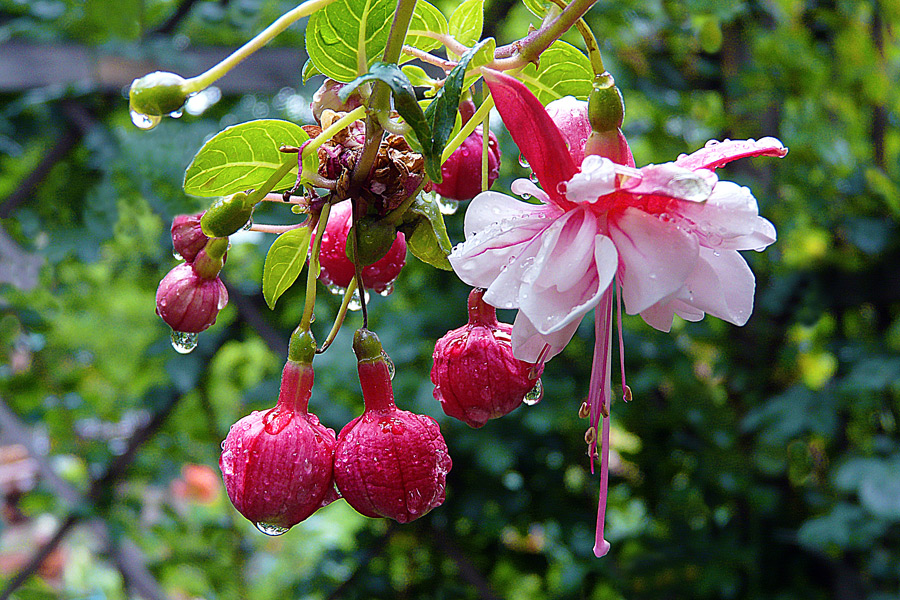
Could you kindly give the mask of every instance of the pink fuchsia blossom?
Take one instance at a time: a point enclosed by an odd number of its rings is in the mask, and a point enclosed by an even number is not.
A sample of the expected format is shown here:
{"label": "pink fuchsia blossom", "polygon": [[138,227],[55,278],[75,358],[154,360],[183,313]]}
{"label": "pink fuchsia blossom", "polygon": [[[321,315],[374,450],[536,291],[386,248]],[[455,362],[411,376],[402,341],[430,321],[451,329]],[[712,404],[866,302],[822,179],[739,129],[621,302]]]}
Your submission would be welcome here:
{"label": "pink fuchsia blossom", "polygon": [[[652,326],[667,332],[675,314],[696,321],[708,313],[742,326],[752,311],[755,280],[739,250],[762,250],[776,239],[773,225],[758,215],[756,200],[746,188],[718,179],[713,169],[746,156],[784,156],[787,151],[777,139],[715,142],[672,163],[634,168],[629,151],[616,153],[632,164],[617,164],[603,156],[589,155],[578,166],[573,160],[572,144],[582,143],[573,110],[565,111],[562,130],[524,84],[501,73],[486,71],[484,76],[502,118],[543,189],[524,179],[513,183],[512,192],[540,202],[532,205],[494,191],[475,196],[464,217],[466,240],[452,251],[449,261],[460,278],[469,285],[488,288],[483,300],[496,307],[519,309],[512,332],[512,349],[518,359],[537,363],[560,353],[571,339],[583,315],[597,307],[594,367],[590,392],[591,426],[596,434],[601,414],[609,416],[612,282],[617,280],[628,314],[640,314]],[[602,534],[608,455],[609,418],[604,418],[602,436],[601,493],[595,554],[602,556],[609,547]],[[596,442],[589,447],[592,469]]]}

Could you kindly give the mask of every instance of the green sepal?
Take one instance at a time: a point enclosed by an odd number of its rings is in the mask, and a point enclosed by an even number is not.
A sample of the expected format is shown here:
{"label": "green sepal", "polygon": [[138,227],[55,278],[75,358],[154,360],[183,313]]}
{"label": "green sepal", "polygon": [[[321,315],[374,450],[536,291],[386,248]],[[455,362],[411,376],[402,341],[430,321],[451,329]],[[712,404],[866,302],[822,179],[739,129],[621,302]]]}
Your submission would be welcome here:
{"label": "green sepal", "polygon": [[385,356],[382,345],[377,335],[373,332],[365,328],[361,328],[355,332],[352,346],[357,358],[358,362],[370,362],[378,360],[384,360]]}
{"label": "green sepal", "polygon": [[186,101],[188,96],[186,89],[186,80],[177,74],[169,72],[156,71],[133,81],[129,93],[129,102],[131,110],[144,115],[153,116],[162,116],[180,110]]}
{"label": "green sepal", "polygon": [[288,353],[288,360],[299,363],[307,364],[311,364],[315,355],[317,347],[316,341],[311,331],[307,330],[302,330],[299,326],[294,331],[290,337]]}

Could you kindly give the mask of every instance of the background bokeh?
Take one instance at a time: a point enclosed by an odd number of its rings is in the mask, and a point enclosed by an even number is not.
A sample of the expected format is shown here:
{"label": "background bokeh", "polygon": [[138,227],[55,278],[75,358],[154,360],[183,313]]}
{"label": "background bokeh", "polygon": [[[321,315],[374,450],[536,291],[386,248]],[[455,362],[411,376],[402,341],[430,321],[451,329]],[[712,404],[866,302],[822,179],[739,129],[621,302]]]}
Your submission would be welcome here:
{"label": "background bokeh", "polygon": [[[635,316],[625,318],[625,360],[634,402],[615,404],[608,536],[613,551],[600,561],[591,554],[598,481],[588,473],[579,408],[588,391],[593,325],[588,317],[571,345],[544,370],[544,400],[475,431],[443,415],[433,397],[429,373],[434,340],[465,321],[466,288],[452,274],[429,268],[411,257],[391,297],[371,299],[370,321],[396,364],[395,391],[399,406],[438,418],[454,461],[443,506],[409,526],[364,518],[339,501],[279,538],[265,537],[233,510],[220,483],[216,460],[228,426],[244,414],[274,404],[288,335],[302,313],[302,285],[288,292],[271,312],[262,301],[259,280],[271,235],[236,235],[224,271],[233,299],[191,355],[176,355],[154,310],[155,285],[175,263],[167,230],[173,215],[204,207],[180,191],[184,169],[205,138],[226,126],[264,116],[310,123],[308,102],[319,81],[302,82],[303,22],[281,35],[255,64],[220,81],[218,90],[197,98],[183,116],[144,133],[130,124],[124,87],[135,76],[160,67],[193,75],[292,7],[284,0],[0,0],[0,492],[3,498],[0,583],[8,583],[61,526],[66,537],[14,596],[23,599],[508,598],[626,598],[857,599],[900,598],[900,134],[900,4],[873,0],[600,0],[587,17],[628,105],[624,129],[639,164],[669,161],[714,139],[777,136],[791,149],[787,158],[741,161],[720,174],[751,188],[780,237],[765,253],[747,255],[757,277],[756,310],[742,329],[710,318],[695,324],[677,322],[671,334],[656,333]],[[329,427],[340,429],[362,406],[346,330],[318,360],[311,408]],[[522,3],[488,0],[485,33],[505,43],[524,35],[533,19]],[[509,138],[500,136],[505,159],[498,190],[523,173]],[[322,290],[314,328],[323,339],[339,301]],[[297,217],[269,202],[254,217],[259,222],[284,223]],[[462,240],[462,210],[447,220],[453,242]]]}

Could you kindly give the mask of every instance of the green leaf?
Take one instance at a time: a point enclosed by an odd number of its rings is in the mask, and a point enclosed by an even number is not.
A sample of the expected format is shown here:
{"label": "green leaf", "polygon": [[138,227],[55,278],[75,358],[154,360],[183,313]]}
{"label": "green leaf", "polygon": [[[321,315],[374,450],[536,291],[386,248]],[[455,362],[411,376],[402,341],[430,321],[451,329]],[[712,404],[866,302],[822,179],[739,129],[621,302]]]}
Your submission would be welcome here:
{"label": "green leaf", "polygon": [[452,268],[447,258],[452,248],[441,211],[431,194],[420,194],[404,215],[404,222],[401,228],[406,234],[408,248],[419,260],[441,269],[450,271]]}
{"label": "green leaf", "polygon": [[[457,65],[448,75],[443,86],[425,111],[425,115],[431,125],[432,133],[432,152],[440,156],[449,139],[455,123],[467,67],[473,58],[480,53],[487,44],[494,43],[491,37],[466,52],[460,59]],[[441,179],[432,177],[433,181],[440,183]]]}
{"label": "green leaf", "polygon": [[302,226],[283,233],[274,241],[269,250],[265,260],[262,284],[264,298],[270,309],[274,309],[277,299],[294,283],[301,272],[308,255],[311,232],[308,227]]}
{"label": "green leaf", "polygon": [[554,100],[569,95],[573,96],[580,100],[586,100],[592,89],[593,72],[588,58],[577,48],[563,41],[555,41],[541,56],[539,66],[528,64],[517,77],[532,91],[541,103],[545,105]]}
{"label": "green leaf", "polygon": [[[405,41],[405,44],[427,51],[440,47],[443,43],[433,38],[422,33],[448,34],[448,22],[442,13],[435,7],[424,0],[418,0],[415,9]],[[412,60],[413,56],[405,55],[405,60]]]}
{"label": "green leaf", "polygon": [[[253,121],[226,128],[204,144],[195,156],[185,173],[184,191],[189,194],[206,197],[224,195],[259,187],[288,160],[296,161],[296,155],[287,155],[278,150],[283,145],[300,146],[310,138],[300,126],[287,121],[266,119]],[[296,183],[296,166],[278,182],[274,189],[286,189]],[[314,173],[318,167],[318,156],[313,152],[304,162],[304,169]]]}
{"label": "green leaf", "polygon": [[[391,0],[336,0],[311,16],[306,28],[306,47],[308,55],[320,72],[337,81],[348,82],[367,71],[369,66],[382,58],[387,41],[396,3]],[[365,59],[365,64],[360,63],[360,51]]]}
{"label": "green leaf", "polygon": [[416,87],[421,87],[434,88],[436,81],[427,74],[423,68],[415,65],[404,65],[401,70],[407,77],[412,85]]}
{"label": "green leaf", "polygon": [[538,17],[543,18],[547,14],[548,6],[552,3],[542,0],[523,0],[523,3],[529,11]]}
{"label": "green leaf", "polygon": [[472,57],[467,68],[468,72],[464,80],[462,90],[468,90],[477,80],[481,78],[481,73],[477,69],[493,61],[496,48],[496,43],[493,37],[489,37],[484,40],[478,50]]}
{"label": "green leaf", "polygon": [[[432,140],[431,129],[423,111],[416,98],[414,90],[407,77],[396,64],[378,62],[373,65],[368,73],[359,77],[348,83],[340,92],[340,97],[343,101],[355,88],[368,81],[379,80],[390,86],[394,99],[394,107],[412,129],[418,140]],[[436,181],[440,181],[440,151],[436,155],[430,148],[429,144],[423,142],[425,165],[426,170],[429,176]]]}
{"label": "green leaf", "polygon": [[315,64],[311,59],[307,59],[302,70],[302,80],[304,84],[313,76],[322,74],[317,68]]}
{"label": "green leaf", "polygon": [[481,37],[483,28],[484,14],[484,0],[467,0],[456,8],[450,17],[448,25],[450,34],[459,42],[466,46],[470,46],[476,43]]}

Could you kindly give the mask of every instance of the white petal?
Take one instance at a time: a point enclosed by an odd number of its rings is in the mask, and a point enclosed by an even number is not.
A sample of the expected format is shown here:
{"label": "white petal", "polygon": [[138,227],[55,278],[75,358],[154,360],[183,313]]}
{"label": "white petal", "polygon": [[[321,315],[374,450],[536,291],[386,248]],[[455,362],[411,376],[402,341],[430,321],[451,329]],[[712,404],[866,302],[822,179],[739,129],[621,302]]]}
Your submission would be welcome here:
{"label": "white petal", "polygon": [[[752,314],[755,286],[755,278],[747,263],[737,251],[716,251],[702,247],[696,267],[676,297],[697,311],[702,311],[739,326],[744,325]],[[689,319],[679,311],[679,315]]]}
{"label": "white petal", "polygon": [[521,360],[532,363],[537,361],[546,345],[550,346],[549,351],[544,355],[544,359],[548,360],[561,352],[573,337],[578,327],[580,321],[574,321],[561,329],[549,334],[540,334],[520,309],[514,323],[512,333],[512,346],[514,356]]}
{"label": "white petal", "polygon": [[599,197],[615,191],[616,187],[616,170],[615,165],[610,159],[594,155],[589,155],[582,161],[581,170],[566,185],[565,195],[567,199],[577,203],[595,203]]}
{"label": "white petal", "polygon": [[525,248],[532,239],[551,224],[555,208],[524,203],[514,198],[491,192],[485,192],[474,198],[466,213],[467,240],[454,248],[448,258],[457,275],[467,284],[477,287],[489,287],[507,265]]}
{"label": "white petal", "polygon": [[521,178],[513,181],[511,185],[511,191],[515,194],[527,199],[533,197],[546,204],[551,203],[550,198],[546,192],[540,188],[532,181],[526,178]]}
{"label": "white petal", "polygon": [[619,254],[623,297],[628,314],[637,314],[679,290],[696,265],[699,245],[695,236],[672,224],[664,222],[636,208],[628,208],[614,218],[610,216],[610,235]]}
{"label": "white petal", "polygon": [[728,181],[720,181],[715,187],[708,200],[703,203],[679,202],[675,210],[680,216],[688,220],[691,228],[703,246],[725,250],[743,250],[748,249],[761,250],[775,241],[776,236],[774,226],[767,220],[759,216],[757,203],[749,189]]}
{"label": "white petal", "polygon": [[671,330],[672,323],[675,312],[672,301],[661,301],[644,310],[640,314],[641,318],[650,326],[660,331],[667,333]]}
{"label": "white petal", "polygon": [[[582,316],[596,306],[603,292],[608,288],[617,269],[617,252],[611,240],[604,235],[595,235],[585,246],[557,243],[553,257],[545,260],[541,276],[531,285],[523,285],[519,292],[519,306],[540,334],[549,334],[581,320]],[[587,253],[591,260],[576,270],[564,266],[566,258],[582,252]],[[543,274],[567,283],[563,286],[544,286]],[[561,242],[567,237],[565,229],[556,241]]]}

